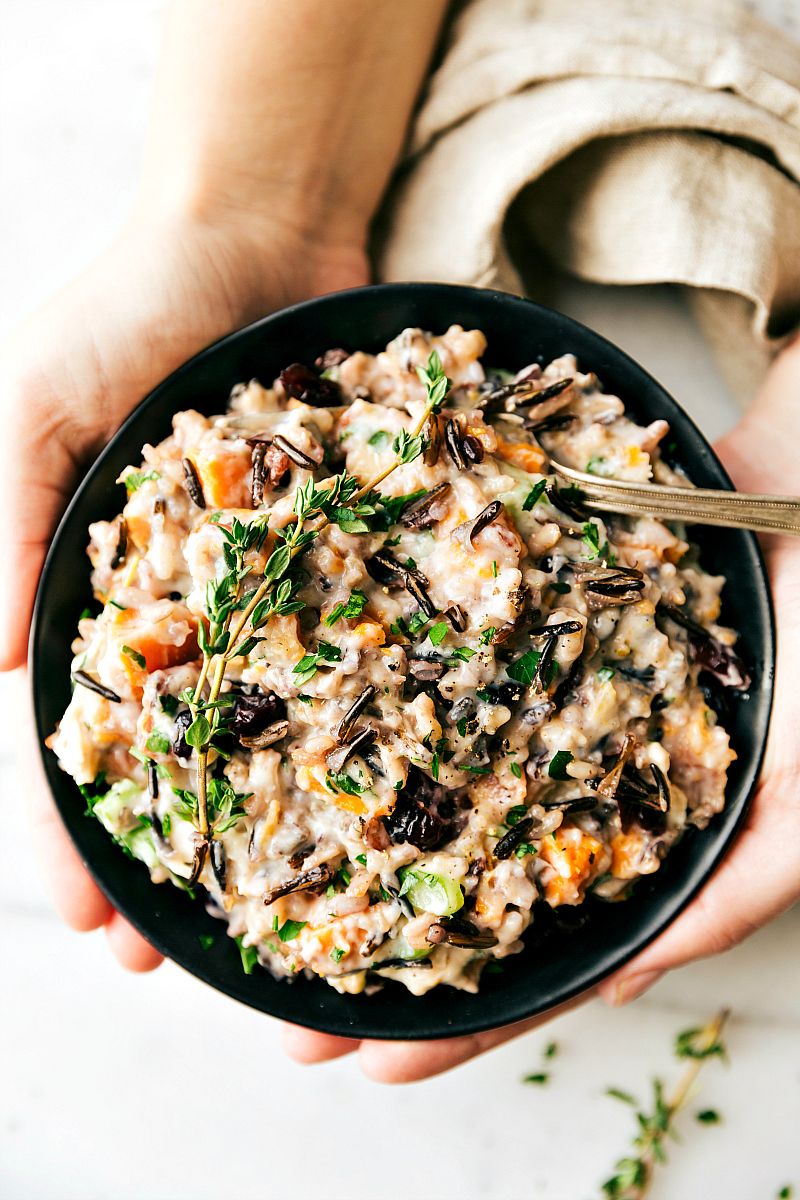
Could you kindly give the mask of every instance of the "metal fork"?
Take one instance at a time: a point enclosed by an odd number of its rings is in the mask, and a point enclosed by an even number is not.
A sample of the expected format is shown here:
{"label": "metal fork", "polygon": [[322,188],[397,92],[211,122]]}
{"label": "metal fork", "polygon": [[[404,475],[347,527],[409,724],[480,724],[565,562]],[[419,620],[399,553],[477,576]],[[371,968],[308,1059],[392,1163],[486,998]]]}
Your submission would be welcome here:
{"label": "metal fork", "polygon": [[552,468],[559,477],[580,489],[584,496],[580,503],[587,509],[686,522],[800,536],[800,497],[751,494],[712,489],[683,488],[603,478],[571,469],[551,459]]}

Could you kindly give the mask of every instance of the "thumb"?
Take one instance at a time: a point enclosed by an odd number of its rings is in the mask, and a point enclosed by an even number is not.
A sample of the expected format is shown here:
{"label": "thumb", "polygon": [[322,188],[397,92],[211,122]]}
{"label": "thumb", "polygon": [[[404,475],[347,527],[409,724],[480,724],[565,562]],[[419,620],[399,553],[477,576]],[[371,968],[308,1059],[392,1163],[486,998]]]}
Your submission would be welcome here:
{"label": "thumb", "polygon": [[771,779],[757,794],[745,828],[714,876],[681,916],[648,948],[599,986],[600,995],[612,1006],[630,1002],[654,984],[663,973],[693,961],[728,950],[791,906],[800,897],[800,840],[794,833],[798,824],[797,787],[792,780]]}
{"label": "thumb", "polygon": [[48,406],[42,402],[42,389],[32,382],[4,388],[6,412],[3,437],[0,441],[0,510],[4,514],[0,526],[0,671],[13,669],[25,663],[28,631],[38,578],[53,529],[67,501],[69,484],[75,473],[75,463],[69,450],[70,438],[65,433],[64,408],[56,402]]}

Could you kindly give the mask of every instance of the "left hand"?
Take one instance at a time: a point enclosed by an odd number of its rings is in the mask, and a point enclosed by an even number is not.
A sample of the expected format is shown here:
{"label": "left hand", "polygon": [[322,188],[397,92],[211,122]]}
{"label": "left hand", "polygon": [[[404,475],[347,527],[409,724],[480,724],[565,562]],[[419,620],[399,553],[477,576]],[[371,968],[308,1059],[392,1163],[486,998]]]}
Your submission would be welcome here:
{"label": "left hand", "polygon": [[[800,899],[800,743],[797,738],[798,708],[794,686],[800,675],[800,541],[770,537],[764,545],[773,591],[779,638],[775,699],[763,775],[744,825],[732,849],[711,880],[681,916],[643,952],[599,986],[598,991],[610,1004],[621,1005],[641,994],[669,969],[729,949]],[[739,489],[752,492],[800,494],[800,458],[797,452],[797,407],[800,402],[800,339],[776,360],[752,409],[733,432],[720,441],[716,449]],[[288,1025],[285,1030],[285,1049],[297,1062],[318,1063],[358,1050],[362,1069],[374,1080],[397,1083],[422,1079],[443,1072],[540,1025],[594,994],[588,993],[567,1005],[520,1024],[477,1035],[431,1042],[360,1041],[333,1037]]]}

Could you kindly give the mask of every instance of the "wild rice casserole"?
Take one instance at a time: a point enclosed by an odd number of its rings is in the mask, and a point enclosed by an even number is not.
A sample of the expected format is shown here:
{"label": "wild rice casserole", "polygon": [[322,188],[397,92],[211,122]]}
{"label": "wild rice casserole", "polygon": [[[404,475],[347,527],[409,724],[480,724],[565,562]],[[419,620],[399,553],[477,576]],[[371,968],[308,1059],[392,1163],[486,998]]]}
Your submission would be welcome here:
{"label": "wild rice casserole", "polygon": [[724,806],[727,768],[735,756],[709,699],[711,686],[747,687],[733,632],[717,624],[723,578],[706,574],[680,528],[651,519],[589,516],[574,489],[558,488],[549,459],[604,476],[692,485],[667,465],[658,450],[669,429],[661,419],[641,428],[570,355],[512,374],[483,368],[484,335],[455,325],[439,336],[407,328],[379,355],[330,350],[312,367],[293,363],[270,388],[254,381],[234,387],[226,416],[177,413],[171,435],[121,474],[128,496],[120,516],[89,528],[93,588],[102,611],[81,616],[74,648],[73,697],[50,745],[109,833],[159,881],[205,890],[208,905],[238,942],[246,971],[258,961],[278,976],[311,973],[350,993],[392,977],[418,995],[441,983],[475,991],[484,965],[520,950],[522,933],[542,906],[580,905],[588,893],[610,901],[627,895],[634,879],[654,872],[688,823],[702,827]]}

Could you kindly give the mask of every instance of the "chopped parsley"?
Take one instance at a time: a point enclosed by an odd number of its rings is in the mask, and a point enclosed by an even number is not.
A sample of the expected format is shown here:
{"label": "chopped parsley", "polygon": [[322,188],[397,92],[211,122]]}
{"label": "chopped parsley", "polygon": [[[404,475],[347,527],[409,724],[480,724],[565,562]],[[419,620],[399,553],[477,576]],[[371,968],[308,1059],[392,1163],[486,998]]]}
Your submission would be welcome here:
{"label": "chopped parsley", "polygon": [[292,673],[300,675],[300,682],[305,683],[316,674],[320,663],[339,662],[342,657],[339,647],[320,640],[316,651],[303,656],[293,669]]}
{"label": "chopped parsley", "polygon": [[235,940],[239,949],[241,959],[242,969],[246,975],[252,974],[254,968],[258,961],[258,953],[256,948],[252,946],[245,946],[243,936],[237,936]]}
{"label": "chopped parsley", "polygon": [[558,750],[551,760],[548,767],[548,773],[551,778],[562,781],[567,781],[570,777],[566,772],[566,768],[569,763],[573,761],[574,756],[569,750]]}
{"label": "chopped parsley", "polygon": [[517,761],[512,761],[509,765],[511,772],[517,779],[521,779],[522,775],[522,770],[520,765]]}
{"label": "chopped parsley", "polygon": [[600,531],[599,527],[595,522],[590,520],[585,523],[582,527],[583,540],[587,548],[587,554],[590,559],[597,559],[600,555]]}
{"label": "chopped parsley", "polygon": [[612,679],[617,672],[612,668],[605,666],[597,670],[597,677],[603,681],[606,682]]}
{"label": "chopped parsley", "polygon": [[308,922],[300,921],[287,920],[278,928],[276,925],[276,931],[281,942],[284,943],[294,940],[305,926]]}
{"label": "chopped parsley", "polygon": [[174,696],[167,694],[159,697],[159,703],[161,708],[168,716],[176,716],[179,706],[179,700]]}
{"label": "chopped parsley", "polygon": [[437,646],[441,644],[448,632],[448,623],[445,621],[434,624],[428,631],[428,638],[433,645]]}
{"label": "chopped parsley", "polygon": [[152,732],[148,738],[145,745],[146,750],[153,753],[169,754],[171,747],[169,739],[164,735],[157,732]]}
{"label": "chopped parsley", "polygon": [[360,796],[366,789],[355,781],[345,771],[335,772],[327,771],[326,781],[331,790],[342,792],[352,796]]}
{"label": "chopped parsley", "polygon": [[475,655],[476,651],[469,647],[455,647],[450,651],[451,659],[464,661],[468,661]]}
{"label": "chopped parsley", "polygon": [[215,943],[215,938],[213,935],[205,934],[198,935],[198,940],[202,949],[206,951],[210,950]]}
{"label": "chopped parsley", "polygon": [[127,645],[123,645],[121,649],[123,654],[130,658],[134,663],[142,669],[146,669],[146,659],[140,652]]}
{"label": "chopped parsley", "polygon": [[109,790],[105,772],[101,771],[95,778],[92,783],[78,785],[81,794],[86,803],[85,816],[94,816],[94,805],[107,794]]}
{"label": "chopped parsley", "polygon": [[125,477],[124,482],[127,490],[129,494],[134,492],[140,488],[143,484],[150,481],[154,481],[160,478],[159,473],[153,470],[141,473],[137,472],[131,472]]}
{"label": "chopped parsley", "polygon": [[524,804],[513,806],[507,813],[505,817],[505,824],[510,827],[517,825],[520,821],[526,817],[528,810],[528,806]]}
{"label": "chopped parsley", "polygon": [[487,645],[491,641],[497,630],[495,626],[489,626],[480,632],[479,639],[479,643],[482,645]]}
{"label": "chopped parsley", "polygon": [[532,486],[522,505],[523,511],[531,511],[535,506],[545,492],[547,484],[544,478]]}
{"label": "chopped parsley", "polygon": [[364,593],[358,590],[354,590],[347,601],[337,603],[323,621],[324,626],[332,627],[340,618],[350,619],[359,617],[367,604],[368,598]]}
{"label": "chopped parsley", "polygon": [[538,1085],[544,1085],[548,1083],[550,1077],[547,1072],[534,1072],[523,1077],[523,1082],[527,1084]]}
{"label": "chopped parsley", "polygon": [[382,448],[389,442],[389,435],[387,431],[381,429],[374,432],[371,435],[367,440],[368,445],[378,448]]}
{"label": "chopped parsley", "polygon": [[527,687],[531,685],[535,676],[541,654],[530,648],[506,668],[508,676],[513,680]]}
{"label": "chopped parsley", "polygon": [[346,949],[337,947],[331,951],[330,957],[337,965],[347,953]]}

